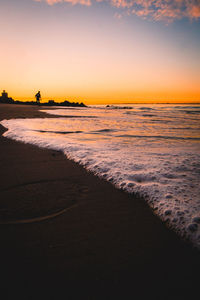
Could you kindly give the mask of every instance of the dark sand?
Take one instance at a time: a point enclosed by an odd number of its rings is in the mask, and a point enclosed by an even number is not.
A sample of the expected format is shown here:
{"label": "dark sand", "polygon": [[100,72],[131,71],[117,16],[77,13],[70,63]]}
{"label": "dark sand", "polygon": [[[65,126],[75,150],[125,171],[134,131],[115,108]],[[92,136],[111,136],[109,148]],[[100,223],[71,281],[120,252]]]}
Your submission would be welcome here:
{"label": "dark sand", "polygon": [[[97,178],[72,161],[67,160],[62,153],[49,150],[40,149],[34,146],[13,141],[3,137],[4,128],[0,125],[0,166],[1,170],[0,191],[0,235],[1,239],[0,250],[0,299],[123,299],[187,299],[198,298],[199,294],[200,253],[190,245],[180,240],[178,236],[164,225],[152,212],[146,203],[142,200],[115,189],[112,185]],[[0,104],[0,119],[46,117],[48,115],[38,112],[38,107]]]}

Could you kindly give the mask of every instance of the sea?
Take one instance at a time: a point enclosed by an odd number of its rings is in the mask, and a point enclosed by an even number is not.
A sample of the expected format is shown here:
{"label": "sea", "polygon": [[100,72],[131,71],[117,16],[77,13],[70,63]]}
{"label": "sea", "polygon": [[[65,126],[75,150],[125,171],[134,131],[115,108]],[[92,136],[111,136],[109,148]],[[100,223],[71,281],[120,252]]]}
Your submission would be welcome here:
{"label": "sea", "polygon": [[[142,104],[126,105],[104,105],[83,107],[55,107],[51,109],[40,109],[46,114],[46,118],[2,120],[1,124],[8,129],[4,134],[5,137],[46,148],[61,151],[70,159],[80,164],[89,171],[112,184],[125,192],[137,195],[146,201],[156,215],[168,226],[183,238],[191,242],[195,247],[200,248],[200,117],[200,105]],[[49,118],[49,114],[54,115]]]}

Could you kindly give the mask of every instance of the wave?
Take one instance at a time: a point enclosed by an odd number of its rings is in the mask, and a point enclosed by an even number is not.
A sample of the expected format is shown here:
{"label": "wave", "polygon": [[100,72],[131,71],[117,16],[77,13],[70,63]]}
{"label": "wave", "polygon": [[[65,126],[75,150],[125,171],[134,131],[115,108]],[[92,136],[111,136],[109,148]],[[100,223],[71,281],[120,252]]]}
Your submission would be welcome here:
{"label": "wave", "polygon": [[135,107],[129,106],[115,106],[109,105],[107,106],[106,107],[106,108],[111,109],[123,109],[121,110],[128,109],[132,109]]}
{"label": "wave", "polygon": [[112,129],[103,129],[99,130],[89,132],[91,133],[103,133],[106,132],[104,133],[109,132],[115,132],[118,130]]}
{"label": "wave", "polygon": [[144,111],[144,110],[148,111],[155,110],[154,108],[150,107],[140,107],[139,109]]}
{"label": "wave", "polygon": [[171,140],[169,139],[176,140],[190,140],[199,141],[200,139],[200,138],[196,137],[183,137],[167,136],[159,136],[161,135],[155,136],[139,135],[135,135],[126,134],[122,135],[117,135],[117,137],[132,138],[137,138],[144,139],[142,138],[149,139],[164,139]]}
{"label": "wave", "polygon": [[200,104],[198,104],[194,106],[185,105],[185,106],[174,106],[175,109],[181,109],[185,110],[186,106],[188,108],[186,109],[194,109],[192,110],[197,109],[199,109],[200,111]]}
{"label": "wave", "polygon": [[61,134],[70,134],[77,133],[81,133],[84,131],[55,131],[41,130],[31,130],[33,131],[41,133],[46,133]]}

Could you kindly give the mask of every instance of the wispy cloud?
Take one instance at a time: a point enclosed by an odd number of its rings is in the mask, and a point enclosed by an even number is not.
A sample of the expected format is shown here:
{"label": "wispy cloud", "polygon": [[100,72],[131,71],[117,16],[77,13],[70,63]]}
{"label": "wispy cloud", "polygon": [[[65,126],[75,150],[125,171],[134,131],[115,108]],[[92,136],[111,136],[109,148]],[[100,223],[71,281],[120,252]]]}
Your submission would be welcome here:
{"label": "wispy cloud", "polygon": [[91,5],[91,1],[89,0],[35,0],[33,1],[40,2],[46,2],[50,5],[52,5],[58,3],[66,2],[67,3],[71,3],[73,5],[79,4],[89,6]]}
{"label": "wispy cloud", "polygon": [[[93,2],[106,2],[115,8],[119,9],[119,14],[121,17],[121,11],[122,11],[129,15],[136,15],[142,18],[146,19],[146,18],[155,20],[160,21],[172,22],[175,20],[180,19],[184,17],[191,19],[200,19],[200,0],[93,0]],[[92,5],[92,0],[33,0],[39,2],[44,1],[51,5],[58,3],[64,3],[62,2],[70,3],[73,5],[79,4],[88,6]]]}

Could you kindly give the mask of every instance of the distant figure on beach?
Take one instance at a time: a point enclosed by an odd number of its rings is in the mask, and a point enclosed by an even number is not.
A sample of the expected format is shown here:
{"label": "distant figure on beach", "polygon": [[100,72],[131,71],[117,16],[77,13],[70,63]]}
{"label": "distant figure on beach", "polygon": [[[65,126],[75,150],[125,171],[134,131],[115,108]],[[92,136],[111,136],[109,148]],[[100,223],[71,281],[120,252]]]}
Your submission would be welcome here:
{"label": "distant figure on beach", "polygon": [[37,104],[40,104],[41,95],[39,90],[35,96]]}

